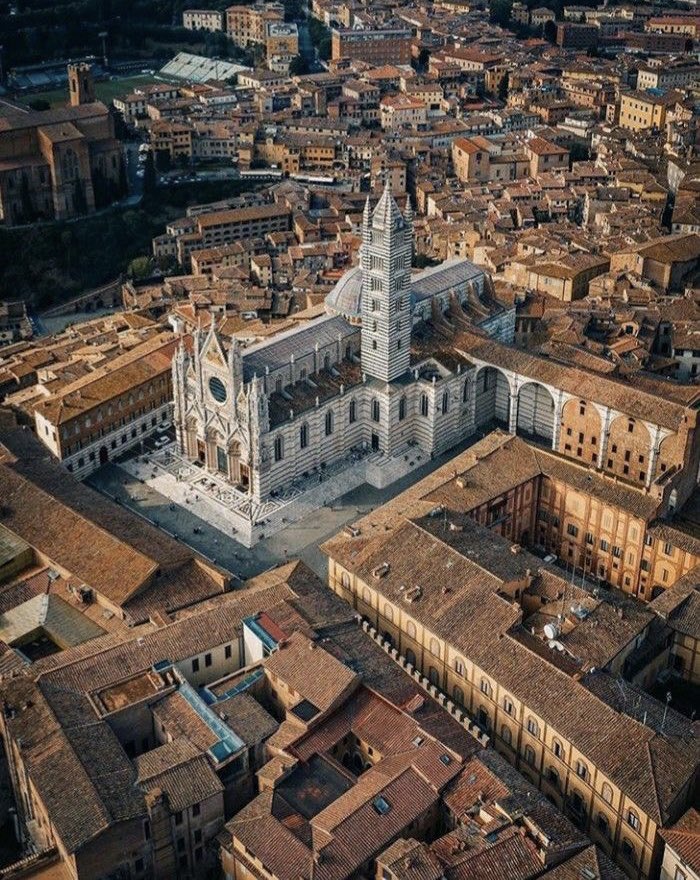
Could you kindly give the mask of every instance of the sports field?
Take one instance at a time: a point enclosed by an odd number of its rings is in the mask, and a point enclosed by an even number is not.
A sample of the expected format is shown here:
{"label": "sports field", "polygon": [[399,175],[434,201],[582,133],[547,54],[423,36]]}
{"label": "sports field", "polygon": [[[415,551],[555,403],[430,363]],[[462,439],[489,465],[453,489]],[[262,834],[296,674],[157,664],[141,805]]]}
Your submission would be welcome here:
{"label": "sports field", "polygon": [[[98,81],[95,85],[97,99],[109,105],[116,96],[128,94],[140,86],[142,87],[159,81],[154,76],[147,74],[140,74],[111,80]],[[43,92],[24,93],[18,98],[25,103],[38,100],[45,100],[53,106],[65,104],[68,100],[67,85],[65,89],[55,89]]]}

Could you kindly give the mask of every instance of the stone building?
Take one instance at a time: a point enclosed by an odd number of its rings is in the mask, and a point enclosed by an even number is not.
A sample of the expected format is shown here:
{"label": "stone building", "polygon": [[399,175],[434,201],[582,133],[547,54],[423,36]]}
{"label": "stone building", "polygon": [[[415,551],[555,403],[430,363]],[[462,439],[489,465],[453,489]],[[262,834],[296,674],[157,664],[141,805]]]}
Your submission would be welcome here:
{"label": "stone building", "polygon": [[92,211],[111,200],[123,190],[123,160],[120,143],[115,137],[114,123],[107,107],[94,99],[94,88],[90,74],[82,65],[74,65],[69,70],[71,106],[27,113],[9,113],[0,118],[0,221],[10,225],[30,222],[37,219],[64,219]]}
{"label": "stone building", "polygon": [[474,424],[467,414],[471,401],[462,371],[467,362],[460,355],[445,357],[426,331],[426,321],[454,307],[468,320],[468,310],[482,329],[509,342],[512,338],[514,313],[488,301],[484,274],[467,260],[452,260],[411,277],[412,221],[410,209],[403,216],[387,188],[373,213],[365,206],[361,265],[347,272],[326,299],[326,316],[244,349],[235,339],[227,341],[212,328],[206,337],[196,332],[192,357],[181,347],[173,363],[176,431],[180,453],[225,477],[258,501],[278,492],[298,478],[370,450],[390,458],[415,445],[430,455],[443,451],[471,433]]}

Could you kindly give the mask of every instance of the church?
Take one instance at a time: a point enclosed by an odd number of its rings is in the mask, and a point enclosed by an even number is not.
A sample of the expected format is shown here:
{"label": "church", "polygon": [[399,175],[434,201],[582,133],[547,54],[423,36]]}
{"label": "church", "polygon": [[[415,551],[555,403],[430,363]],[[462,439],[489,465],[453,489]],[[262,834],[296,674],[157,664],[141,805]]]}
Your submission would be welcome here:
{"label": "church", "polygon": [[338,463],[373,454],[388,461],[399,459],[406,450],[419,448],[426,458],[443,452],[474,433],[474,392],[469,361],[447,343],[448,336],[440,333],[441,324],[470,326],[500,342],[513,342],[515,312],[498,304],[490,294],[490,279],[468,260],[454,259],[412,274],[413,233],[412,214],[408,203],[403,214],[387,187],[372,212],[368,199],[362,219],[362,241],[359,265],[346,272],[326,298],[326,315],[247,347],[221,336],[214,325],[208,333],[195,332],[191,354],[181,345],[173,361],[174,416],[178,454],[220,476],[257,503],[277,496],[297,479],[325,471]]}

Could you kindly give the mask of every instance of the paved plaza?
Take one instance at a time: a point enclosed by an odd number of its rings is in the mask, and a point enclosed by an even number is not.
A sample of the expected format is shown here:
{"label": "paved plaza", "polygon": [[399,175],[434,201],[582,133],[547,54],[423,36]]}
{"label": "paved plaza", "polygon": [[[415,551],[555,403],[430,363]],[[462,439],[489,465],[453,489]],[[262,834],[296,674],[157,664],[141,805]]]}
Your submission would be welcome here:
{"label": "paved plaza", "polygon": [[[216,526],[205,519],[206,507],[197,499],[176,503],[156,488],[158,477],[140,455],[119,464],[109,464],[95,472],[86,482],[131,509],[205,556],[244,580],[288,559],[300,558],[325,579],[326,573],[326,558],[317,547],[348,523],[381,505],[476,441],[480,437],[472,437],[466,442],[439,457],[419,465],[410,473],[385,488],[378,489],[366,484],[358,486],[332,502],[308,513],[296,522],[288,524],[279,532],[263,539],[248,549],[235,539],[233,527],[222,518]],[[188,482],[183,481],[183,497],[198,494]],[[199,472],[216,484],[211,474]]]}

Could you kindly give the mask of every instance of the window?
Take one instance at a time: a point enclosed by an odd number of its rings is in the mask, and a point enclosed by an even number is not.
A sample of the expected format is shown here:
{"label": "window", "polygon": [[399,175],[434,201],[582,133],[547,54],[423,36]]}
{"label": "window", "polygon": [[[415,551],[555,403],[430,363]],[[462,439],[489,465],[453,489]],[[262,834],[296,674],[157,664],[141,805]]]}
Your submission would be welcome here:
{"label": "window", "polygon": [[136,873],[142,873],[144,870],[144,860],[141,858],[137,858],[134,863],[134,869]]}
{"label": "window", "polygon": [[607,552],[609,550],[609,546],[610,546],[608,541],[604,539],[600,539],[600,548],[603,552]]}
{"label": "window", "polygon": [[380,402],[375,398],[372,402],[372,420],[378,423],[380,420]]}
{"label": "window", "polygon": [[562,744],[557,740],[553,740],[553,749],[554,753],[557,758],[563,758],[563,749]]}
{"label": "window", "polygon": [[577,537],[578,533],[578,527],[573,524],[569,523],[567,526],[567,534],[573,537]]}
{"label": "window", "polygon": [[352,400],[349,405],[349,423],[353,423],[357,421],[357,406],[356,401]]}
{"label": "window", "polygon": [[587,545],[593,545],[594,541],[594,537],[592,533],[588,532],[587,532],[585,536],[585,540]]}
{"label": "window", "polygon": [[442,414],[446,414],[449,409],[449,395],[448,391],[444,391],[442,397],[441,410]]}
{"label": "window", "polygon": [[[192,807],[192,816],[195,818],[199,816],[201,811],[200,804],[196,802]],[[197,839],[195,833],[195,842],[200,842]],[[201,838],[201,832],[197,832],[200,834],[200,840]]]}
{"label": "window", "polygon": [[175,825],[181,825],[183,820],[183,815],[182,811],[179,811],[174,814],[174,819]]}
{"label": "window", "polygon": [[274,459],[277,463],[282,460],[284,455],[283,442],[283,438],[280,436],[276,436],[274,443]]}
{"label": "window", "polygon": [[308,447],[309,432],[307,423],[303,423],[300,427],[299,438],[300,448],[304,449]]}
{"label": "window", "polygon": [[211,667],[212,663],[212,655],[211,653],[207,653],[204,658],[205,662],[205,667]]}
{"label": "window", "polygon": [[430,643],[430,652],[434,655],[440,657],[440,646],[438,640],[434,638],[431,638]]}
{"label": "window", "polygon": [[388,603],[384,603],[384,615],[388,622],[393,622],[393,607]]}
{"label": "window", "polygon": [[421,416],[426,417],[428,416],[429,407],[427,394],[423,393],[421,396],[420,407]]}
{"label": "window", "polygon": [[505,696],[503,702],[503,707],[506,713],[511,717],[514,713],[514,707],[512,702],[509,697]]}
{"label": "window", "polygon": [[453,689],[453,698],[454,702],[461,706],[465,706],[464,693],[461,687],[455,685]]}
{"label": "window", "polygon": [[146,819],[143,824],[144,838],[147,842],[151,837],[151,829],[150,820]]}
{"label": "window", "polygon": [[604,783],[602,787],[601,798],[608,804],[612,804],[613,796],[613,791],[611,787],[608,783]]}
{"label": "window", "polygon": [[330,410],[326,413],[325,420],[325,432],[326,436],[330,436],[333,432],[333,414]]}
{"label": "window", "polygon": [[580,761],[576,761],[576,772],[579,777],[587,781],[589,775],[587,765]]}
{"label": "window", "polygon": [[196,658],[192,660],[192,672],[195,673],[199,672],[200,665],[199,660],[200,659]]}
{"label": "window", "polygon": [[636,864],[636,853],[634,848],[628,839],[624,839],[622,843],[621,849],[621,853],[624,859],[631,864]]}
{"label": "window", "polygon": [[510,728],[506,725],[502,725],[501,730],[501,738],[506,745],[510,745],[512,741],[512,734]]}
{"label": "window", "polygon": [[463,660],[457,658],[454,662],[454,668],[456,673],[464,677],[465,672],[465,668]]}
{"label": "window", "polygon": [[232,645],[229,644],[225,646],[225,659],[231,659],[232,655]]}
{"label": "window", "polygon": [[527,729],[530,734],[536,737],[540,736],[539,735],[539,727],[537,722],[533,718],[529,718],[527,722]]}
{"label": "window", "polygon": [[398,417],[400,421],[404,420],[406,416],[406,406],[407,404],[405,396],[402,396],[399,402],[399,408]]}
{"label": "window", "polygon": [[408,621],[406,625],[406,632],[408,637],[414,639],[416,638],[416,626],[412,621]]}
{"label": "window", "polygon": [[596,825],[598,830],[603,836],[608,837],[609,835],[609,824],[606,816],[600,811],[597,816]]}
{"label": "window", "polygon": [[492,693],[492,689],[490,683],[484,678],[482,678],[480,684],[480,691],[490,697]]}
{"label": "window", "polygon": [[525,749],[524,756],[526,763],[530,765],[530,766],[534,766],[536,759],[536,755],[534,749],[528,745]]}
{"label": "window", "polygon": [[630,826],[636,831],[640,830],[641,825],[639,817],[634,810],[629,809],[627,813],[627,821]]}
{"label": "window", "polygon": [[469,394],[469,382],[470,381],[466,380],[463,385],[462,394],[462,401],[467,403]]}

